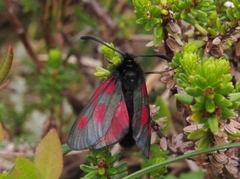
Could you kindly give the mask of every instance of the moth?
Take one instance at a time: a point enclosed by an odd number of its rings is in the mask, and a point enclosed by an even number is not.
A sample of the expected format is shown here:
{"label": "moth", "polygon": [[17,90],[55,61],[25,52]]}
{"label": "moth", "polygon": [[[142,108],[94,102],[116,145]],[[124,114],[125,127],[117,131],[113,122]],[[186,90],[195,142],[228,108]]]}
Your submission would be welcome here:
{"label": "moth", "polygon": [[109,78],[101,84],[99,88],[95,92],[77,118],[70,131],[68,139],[68,145],[73,150],[80,150],[89,148],[100,149],[114,144],[118,142],[122,147],[129,148],[136,144],[147,158],[149,158],[151,133],[151,119],[148,99],[148,95],[145,82],[144,73],[141,67],[134,59],[138,57],[158,57],[170,61],[168,57],[164,55],[146,55],[136,56],[126,53],[125,54],[115,49],[93,36],[83,36],[80,38],[84,40],[89,39],[94,40],[119,53],[123,57],[121,62],[112,72]]}

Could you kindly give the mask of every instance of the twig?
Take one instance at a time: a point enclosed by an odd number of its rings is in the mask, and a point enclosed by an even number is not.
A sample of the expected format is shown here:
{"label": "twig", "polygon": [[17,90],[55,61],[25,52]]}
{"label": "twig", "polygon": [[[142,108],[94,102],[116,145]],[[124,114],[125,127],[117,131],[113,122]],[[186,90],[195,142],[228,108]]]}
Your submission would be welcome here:
{"label": "twig", "polygon": [[9,20],[12,24],[16,30],[16,31],[25,47],[29,55],[36,65],[37,66],[37,70],[39,71],[43,68],[43,64],[41,62],[38,58],[32,47],[29,42],[27,38],[23,27],[20,21],[14,12],[13,4],[12,1],[8,0],[4,0],[5,8],[6,6],[7,15]]}
{"label": "twig", "polygon": [[0,90],[1,90],[6,87],[9,83],[9,80],[6,80],[6,81],[0,84]]}
{"label": "twig", "polygon": [[89,7],[91,7],[96,14],[100,17],[100,19],[104,21],[110,29],[109,29],[110,31],[115,33],[117,30],[117,26],[115,22],[113,21],[112,20],[101,5],[100,5],[98,1],[94,0],[88,1],[90,0],[85,0],[81,1],[89,5]]}

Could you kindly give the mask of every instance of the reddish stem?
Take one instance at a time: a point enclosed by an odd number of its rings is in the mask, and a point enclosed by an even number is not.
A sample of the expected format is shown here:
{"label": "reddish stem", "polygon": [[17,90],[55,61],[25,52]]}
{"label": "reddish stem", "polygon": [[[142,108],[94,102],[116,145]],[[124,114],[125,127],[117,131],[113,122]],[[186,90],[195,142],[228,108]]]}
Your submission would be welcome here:
{"label": "reddish stem", "polygon": [[25,47],[25,48],[29,55],[36,65],[37,66],[37,70],[39,71],[43,68],[43,64],[41,62],[38,58],[32,47],[29,42],[27,38],[23,27],[20,21],[14,12],[14,9],[12,1],[8,0],[4,0],[4,2],[6,9],[7,15],[9,20],[12,24],[16,30],[16,31]]}

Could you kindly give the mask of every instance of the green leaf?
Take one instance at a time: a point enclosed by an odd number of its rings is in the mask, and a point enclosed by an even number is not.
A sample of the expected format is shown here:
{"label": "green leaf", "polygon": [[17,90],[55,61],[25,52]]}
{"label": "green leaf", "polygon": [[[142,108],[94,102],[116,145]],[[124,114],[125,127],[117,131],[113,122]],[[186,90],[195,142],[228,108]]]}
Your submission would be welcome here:
{"label": "green leaf", "polygon": [[6,77],[10,70],[12,64],[13,58],[13,50],[11,46],[10,45],[7,51],[6,50],[3,56],[0,60],[0,83],[2,83]]}
{"label": "green leaf", "polygon": [[160,38],[154,38],[154,46],[156,47],[162,43],[163,37],[163,36],[158,37]]}
{"label": "green leaf", "polygon": [[71,150],[67,144],[63,144],[62,146],[62,150],[64,155],[68,154]]}
{"label": "green leaf", "polygon": [[109,175],[116,175],[117,173],[117,169],[115,168],[108,168],[106,173]]}
{"label": "green leaf", "polygon": [[197,97],[203,94],[202,89],[197,86],[193,87],[195,88],[191,87],[188,87],[185,89],[187,93],[188,94],[192,96]]}
{"label": "green leaf", "polygon": [[207,112],[212,113],[215,111],[215,105],[213,100],[208,98],[206,102],[206,105],[205,105]]}
{"label": "green leaf", "polygon": [[231,83],[233,82],[229,82],[229,83],[226,84],[228,85],[222,86],[222,89],[217,92],[223,95],[225,95],[231,93],[234,88],[233,84]]}
{"label": "green leaf", "polygon": [[215,94],[214,99],[215,104],[220,107],[228,107],[232,105],[231,101],[230,101],[224,97],[224,96],[219,94]]}
{"label": "green leaf", "polygon": [[193,101],[194,98],[192,98],[194,97],[187,94],[182,94],[178,93],[178,94],[173,95],[177,98],[176,99],[183,103],[190,105],[192,105]]}
{"label": "green leaf", "polygon": [[145,26],[145,30],[148,31],[150,31],[152,27],[152,22],[150,21],[148,21]]}
{"label": "green leaf", "polygon": [[193,171],[183,174],[181,174],[179,179],[194,179],[192,178],[196,179],[200,179],[204,178],[204,174],[202,170],[197,170],[199,171]]}
{"label": "green leaf", "polygon": [[195,28],[203,35],[206,36],[208,33],[206,29],[200,25],[196,23],[195,25],[194,23]]}
{"label": "green leaf", "polygon": [[7,176],[4,176],[3,179],[19,179],[21,176],[21,172],[16,170],[11,171],[8,175],[7,173]]}
{"label": "green leaf", "polygon": [[158,26],[154,28],[154,37],[157,38],[164,36],[163,35],[163,30],[162,26]]}
{"label": "green leaf", "polygon": [[230,95],[229,93],[229,97],[230,101],[239,101],[240,99],[240,93],[231,93]]}
{"label": "green leaf", "polygon": [[206,136],[206,132],[201,129],[197,129],[199,130],[196,130],[190,133],[187,137],[189,140],[198,140],[205,136]]}
{"label": "green leaf", "polygon": [[168,175],[164,178],[167,179],[179,179],[177,177],[170,175]]}
{"label": "green leaf", "polygon": [[106,173],[106,169],[102,167],[103,168],[98,168],[98,170],[97,170],[99,175],[105,175]]}
{"label": "green leaf", "polygon": [[92,179],[98,175],[98,171],[96,170],[94,171],[93,171],[84,176],[85,179]]}
{"label": "green leaf", "polygon": [[191,115],[191,119],[194,121],[200,121],[203,117],[203,113],[204,115],[203,111],[197,111],[199,112],[195,112]]}
{"label": "green leaf", "polygon": [[211,142],[211,137],[208,135],[206,135],[202,137],[199,141],[198,145],[198,149],[201,150],[208,148]]}
{"label": "green leaf", "polygon": [[97,171],[96,170],[95,166],[90,166],[83,164],[79,166],[81,167],[80,168],[83,172],[88,173],[93,171]]}
{"label": "green leaf", "polygon": [[153,17],[155,17],[160,18],[161,14],[161,9],[157,6],[151,6],[150,12]]}
{"label": "green leaf", "polygon": [[139,24],[143,24],[147,22],[149,20],[147,18],[143,17],[138,19],[137,19],[136,23]]}
{"label": "green leaf", "polygon": [[231,140],[239,140],[240,136],[240,132],[238,129],[237,132],[234,134],[232,134],[228,133],[228,139]]}
{"label": "green leaf", "polygon": [[197,22],[194,16],[191,14],[185,11],[184,10],[181,14],[181,18],[187,22],[188,22],[193,25],[197,23]]}
{"label": "green leaf", "polygon": [[227,119],[233,117],[237,116],[236,115],[236,113],[234,113],[231,109],[224,107],[220,108],[222,109],[222,117],[223,119]]}
{"label": "green leaf", "polygon": [[6,179],[8,174],[9,173],[4,172],[6,173],[0,173],[0,179]]}
{"label": "green leaf", "polygon": [[34,164],[28,159],[21,156],[20,156],[16,159],[15,170],[16,170],[20,172],[21,174],[22,175],[18,178],[21,179],[38,179],[37,175],[36,174]]}
{"label": "green leaf", "polygon": [[214,135],[217,135],[219,132],[219,124],[218,117],[216,116],[212,116],[214,117],[210,117],[206,120],[208,120],[208,124],[211,131]]}
{"label": "green leaf", "polygon": [[113,166],[116,161],[119,160],[120,156],[121,158],[121,153],[120,152],[116,154],[115,154],[109,158],[108,158],[106,162],[107,164],[107,166]]}
{"label": "green leaf", "polygon": [[86,159],[90,164],[97,165],[97,161],[96,157],[95,157],[91,155],[88,155],[87,154]]}
{"label": "green leaf", "polygon": [[115,166],[113,166],[117,169],[118,173],[124,173],[128,170],[127,163],[126,162],[122,162],[120,163]]}
{"label": "green leaf", "polygon": [[110,74],[111,73],[107,70],[101,67],[96,67],[96,73],[95,71],[94,76],[99,77],[108,77]]}
{"label": "green leaf", "polygon": [[196,105],[195,103],[192,107],[192,111],[194,112],[197,112],[203,110],[205,107],[205,99],[206,101],[205,96],[199,96],[201,97],[197,97],[196,100]]}
{"label": "green leaf", "polygon": [[62,57],[62,54],[60,50],[58,49],[51,49],[48,54],[48,62],[47,60],[48,67],[54,68],[56,69],[60,66],[61,66],[62,59],[61,55]]}
{"label": "green leaf", "polygon": [[3,139],[3,130],[1,122],[0,123],[0,143]]}
{"label": "green leaf", "polygon": [[226,148],[233,148],[240,147],[240,142],[236,142],[234,143],[229,143],[225,145],[216,146],[214,147],[205,148],[204,150],[195,150],[197,151],[186,153],[188,154],[181,155],[177,157],[169,159],[163,162],[152,165],[141,170],[139,170],[134,173],[127,175],[129,176],[123,177],[121,178],[123,179],[129,179],[142,178],[140,177],[154,170],[160,168],[158,167],[166,166],[170,164],[175,163],[178,161],[180,161],[191,158],[198,155],[205,154],[221,150],[226,150]]}
{"label": "green leaf", "polygon": [[62,149],[61,144],[59,138],[55,129],[51,129],[48,133],[42,140],[39,144],[36,150],[35,158],[34,163],[35,166],[37,171],[37,176],[42,179],[58,179],[60,176],[62,171],[63,165]]}

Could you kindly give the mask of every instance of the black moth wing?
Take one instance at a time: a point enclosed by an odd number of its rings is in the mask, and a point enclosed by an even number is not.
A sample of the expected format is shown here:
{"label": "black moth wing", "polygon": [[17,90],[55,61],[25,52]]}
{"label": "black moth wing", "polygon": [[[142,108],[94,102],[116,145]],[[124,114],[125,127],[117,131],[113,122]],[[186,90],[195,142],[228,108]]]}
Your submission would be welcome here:
{"label": "black moth wing", "polygon": [[[121,81],[117,80],[111,75],[106,81],[102,83],[100,87],[96,90],[92,97],[77,118],[72,127],[68,139],[68,144],[71,149],[75,150],[79,150],[86,149],[90,147],[96,148],[96,149],[105,147],[114,143],[118,141],[128,132],[129,128],[129,118],[127,114],[127,110],[123,95]],[[124,113],[123,118],[124,123],[118,123],[117,122],[118,126],[111,126],[114,120],[115,125],[119,117],[119,113]],[[118,130],[118,134],[108,132],[111,128]],[[107,133],[107,138],[105,137]],[[108,137],[111,136],[111,138]]]}
{"label": "black moth wing", "polygon": [[138,147],[142,150],[144,155],[145,155],[148,159],[150,150],[151,130],[151,125],[150,121],[151,121],[149,105],[148,101],[148,97],[145,80],[143,74],[138,76],[140,77],[139,78],[137,82],[137,85],[133,92],[133,103],[134,113],[132,122],[133,136],[135,140]]}
{"label": "black moth wing", "polygon": [[130,54],[125,54],[123,61],[116,70],[118,71],[121,78],[122,85],[124,97],[126,102],[130,119],[130,123],[131,127],[129,131],[125,137],[120,141],[120,145],[124,147],[130,147],[136,142],[137,146],[141,149],[146,157],[149,157],[150,143],[151,136],[150,115],[148,99],[146,86],[144,77],[144,73],[140,65],[134,61],[134,56]]}

